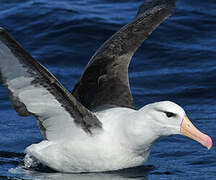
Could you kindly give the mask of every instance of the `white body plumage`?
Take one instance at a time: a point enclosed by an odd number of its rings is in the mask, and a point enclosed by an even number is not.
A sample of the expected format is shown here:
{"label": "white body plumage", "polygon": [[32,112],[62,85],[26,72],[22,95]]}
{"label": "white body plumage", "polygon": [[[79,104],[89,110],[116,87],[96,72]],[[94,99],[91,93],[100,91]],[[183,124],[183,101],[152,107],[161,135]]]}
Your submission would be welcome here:
{"label": "white body plumage", "polygon": [[[96,113],[96,114],[103,124],[103,129],[98,131],[97,133],[92,136],[82,133],[76,134],[76,136],[71,138],[65,137],[65,139],[54,141],[43,141],[38,144],[34,144],[30,146],[26,149],[27,153],[33,156],[42,163],[56,170],[64,172],[93,172],[115,170],[139,165],[146,161],[148,157],[150,148],[146,149],[145,153],[139,154],[134,147],[133,143],[135,143],[130,141],[128,129],[128,124],[132,118],[134,118],[136,111],[131,109],[125,108],[114,108]],[[63,131],[58,133],[64,133]]]}

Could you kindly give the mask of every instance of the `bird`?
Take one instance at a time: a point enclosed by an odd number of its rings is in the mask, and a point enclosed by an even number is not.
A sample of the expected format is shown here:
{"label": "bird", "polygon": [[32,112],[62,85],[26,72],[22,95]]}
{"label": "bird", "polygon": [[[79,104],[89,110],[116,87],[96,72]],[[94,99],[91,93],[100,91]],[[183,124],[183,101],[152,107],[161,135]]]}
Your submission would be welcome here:
{"label": "bird", "polygon": [[128,74],[128,69],[131,59],[138,48],[149,35],[165,20],[173,14],[176,4],[176,0],[145,0],[139,7],[136,17],[113,35],[96,51],[84,69],[83,73],[71,92],[66,89],[47,69],[38,62],[4,29],[0,28],[0,83],[7,89],[11,103],[16,111],[21,116],[34,116],[40,129],[43,139],[40,143],[30,145],[26,149],[26,155],[24,159],[24,168],[31,169],[41,164],[54,170],[67,173],[98,172],[110,171],[138,166],[146,162],[149,156],[152,145],[158,138],[176,134],[180,134],[188,137],[200,143],[207,148],[210,149],[213,143],[210,137],[197,129],[188,118],[182,107],[171,101],[161,101],[148,104],[137,110],[134,105],[133,98],[130,89]]}

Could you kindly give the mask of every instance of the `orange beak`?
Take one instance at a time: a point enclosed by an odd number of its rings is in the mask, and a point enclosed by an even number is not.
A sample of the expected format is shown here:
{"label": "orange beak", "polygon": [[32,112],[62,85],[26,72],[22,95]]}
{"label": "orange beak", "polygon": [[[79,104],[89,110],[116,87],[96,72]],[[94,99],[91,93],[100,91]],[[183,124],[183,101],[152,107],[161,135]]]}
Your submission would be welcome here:
{"label": "orange beak", "polygon": [[184,119],[181,125],[181,133],[186,136],[200,143],[208,149],[210,149],[211,148],[213,143],[212,142],[211,138],[207,135],[199,131],[191,122],[185,114]]}

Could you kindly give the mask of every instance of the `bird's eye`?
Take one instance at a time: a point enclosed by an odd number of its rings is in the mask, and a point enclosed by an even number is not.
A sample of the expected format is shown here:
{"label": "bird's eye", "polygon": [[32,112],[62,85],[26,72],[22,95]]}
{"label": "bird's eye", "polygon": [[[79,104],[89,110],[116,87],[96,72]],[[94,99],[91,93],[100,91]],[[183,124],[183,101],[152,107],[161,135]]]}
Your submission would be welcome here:
{"label": "bird's eye", "polygon": [[165,112],[165,113],[168,118],[176,116],[175,115],[175,114],[171,112]]}

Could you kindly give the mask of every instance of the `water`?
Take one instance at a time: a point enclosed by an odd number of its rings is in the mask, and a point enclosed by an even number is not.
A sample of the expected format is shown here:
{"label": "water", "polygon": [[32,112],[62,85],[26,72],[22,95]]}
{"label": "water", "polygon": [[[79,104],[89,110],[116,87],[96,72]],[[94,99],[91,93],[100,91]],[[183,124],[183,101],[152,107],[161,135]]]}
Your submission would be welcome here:
{"label": "water", "polygon": [[[183,107],[194,124],[200,129],[211,136],[214,142],[216,139],[215,130],[216,108],[215,104],[216,94],[216,86],[215,82],[216,72],[216,57],[215,53],[216,41],[216,3],[212,0],[195,0],[180,0],[177,4],[175,15],[160,26],[144,43],[134,57],[129,69],[130,75],[131,88],[137,109],[148,103],[163,100],[170,100],[179,104]],[[81,0],[60,0],[15,0],[11,1],[1,0],[0,13],[0,26],[6,28],[11,35],[41,63],[47,67],[60,81],[65,87],[71,90],[81,74],[84,67],[97,48],[111,35],[135,16],[137,7],[143,2],[136,0]],[[209,152],[198,143],[181,136],[173,136],[159,139],[154,145],[149,160],[144,166],[115,172],[94,174],[77,174],[45,173],[26,171],[18,167],[24,156],[24,148],[31,144],[39,142],[42,138],[33,118],[22,118],[17,115],[11,106],[5,89],[0,86],[0,179],[97,179],[197,179],[216,179],[216,156],[215,145]]]}

